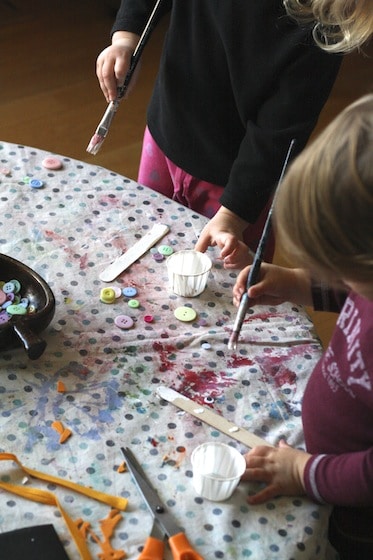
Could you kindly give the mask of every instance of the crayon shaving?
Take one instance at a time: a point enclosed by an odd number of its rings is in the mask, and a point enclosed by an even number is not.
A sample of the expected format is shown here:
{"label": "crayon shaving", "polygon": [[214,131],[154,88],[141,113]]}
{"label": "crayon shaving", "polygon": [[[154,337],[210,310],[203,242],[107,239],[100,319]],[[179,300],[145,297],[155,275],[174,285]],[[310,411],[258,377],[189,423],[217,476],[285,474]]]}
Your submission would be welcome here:
{"label": "crayon shaving", "polygon": [[100,540],[99,538],[92,530],[89,522],[84,522],[81,518],[77,519],[74,523],[85,540],[89,537],[101,547],[101,553],[97,554],[100,560],[122,560],[128,555],[122,550],[118,550],[113,548],[110,541],[113,536],[114,530],[119,521],[123,518],[117,509],[112,509],[109,513],[107,517],[99,522],[104,539]]}
{"label": "crayon shaving", "polygon": [[59,380],[57,383],[57,392],[61,393],[65,393],[66,392],[66,388],[65,384],[61,381]]}
{"label": "crayon shaving", "polygon": [[60,434],[59,444],[60,443],[65,443],[70,436],[72,435],[72,431],[69,429],[64,427],[61,421],[54,421],[51,426],[56,431]]}
{"label": "crayon shaving", "polygon": [[172,466],[178,469],[181,465],[184,460],[186,455],[186,451],[185,447],[181,446],[177,446],[176,453],[172,452],[171,456],[166,454],[162,458],[162,462],[161,467],[164,467],[166,465]]}
{"label": "crayon shaving", "polygon": [[127,465],[125,461],[124,461],[118,466],[117,471],[119,473],[124,473],[128,471]]}

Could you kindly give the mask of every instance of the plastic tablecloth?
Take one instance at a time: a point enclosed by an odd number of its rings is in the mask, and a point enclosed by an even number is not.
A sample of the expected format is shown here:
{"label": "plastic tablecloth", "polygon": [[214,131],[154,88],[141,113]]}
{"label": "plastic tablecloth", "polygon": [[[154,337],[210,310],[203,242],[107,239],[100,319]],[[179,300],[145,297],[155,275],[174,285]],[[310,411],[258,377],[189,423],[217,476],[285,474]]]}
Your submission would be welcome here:
{"label": "plastic tablecloth", "polygon": [[[72,519],[81,519],[90,529],[88,545],[93,558],[119,558],[122,549],[128,559],[136,559],[152,527],[152,519],[129,473],[117,471],[122,462],[120,446],[128,446],[135,454],[154,486],[199,554],[206,559],[247,559],[280,560],[325,558],[327,546],[326,534],[329,509],[302,498],[279,497],[261,506],[249,506],[245,497],[258,486],[242,482],[231,498],[224,502],[211,502],[196,495],[192,483],[191,453],[197,445],[208,440],[225,442],[245,452],[243,445],[157,397],[157,386],[170,387],[275,445],[282,436],[292,445],[302,447],[301,402],[307,379],[322,351],[306,311],[290,303],[275,307],[255,307],[247,315],[236,351],[229,351],[227,345],[236,313],[231,297],[236,274],[224,269],[215,249],[207,251],[213,263],[206,290],[197,298],[181,298],[169,289],[165,260],[157,261],[150,250],[109,285],[100,281],[99,274],[157,223],[166,223],[171,230],[154,248],[164,243],[175,251],[192,248],[207,219],[110,170],[58,155],[63,168],[51,171],[42,166],[44,158],[55,155],[35,148],[0,142],[0,252],[26,263],[48,282],[56,298],[56,315],[42,335],[48,345],[40,359],[30,360],[22,347],[0,352],[0,451],[14,454],[24,466],[104,492],[128,498],[128,506],[122,513],[111,540],[111,555],[101,556],[104,537],[100,520],[107,518],[109,507],[65,488],[28,477],[13,461],[0,463],[0,481],[53,491]],[[57,507],[33,502],[4,490],[0,490],[0,532],[52,522],[71,560],[80,556]],[[111,305],[100,302],[100,290],[106,286],[136,287],[139,308],[128,307],[128,297],[121,295]],[[193,322],[180,322],[173,313],[180,306],[191,307],[198,314]],[[131,330],[118,329],[114,319],[123,313],[135,321]],[[63,444],[52,423],[59,421],[72,434]],[[32,179],[44,182],[42,188],[32,188]],[[65,392],[57,391],[57,382],[64,382]],[[144,321],[146,315],[152,315],[152,322]]]}

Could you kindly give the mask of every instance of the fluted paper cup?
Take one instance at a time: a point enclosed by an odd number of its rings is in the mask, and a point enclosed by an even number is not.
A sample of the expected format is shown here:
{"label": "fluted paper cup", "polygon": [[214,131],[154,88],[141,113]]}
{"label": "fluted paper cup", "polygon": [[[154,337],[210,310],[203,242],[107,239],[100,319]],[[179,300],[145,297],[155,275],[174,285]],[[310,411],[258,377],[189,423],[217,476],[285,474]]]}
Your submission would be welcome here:
{"label": "fluted paper cup", "polygon": [[170,286],[173,292],[178,295],[185,297],[194,297],[202,293],[206,286],[208,277],[212,264],[211,260],[206,254],[192,250],[184,250],[173,253],[166,261]]}
{"label": "fluted paper cup", "polygon": [[241,477],[245,470],[246,464],[244,457],[239,451],[232,447],[223,443],[213,442],[207,442],[195,448],[192,454],[191,459],[193,470],[193,485],[198,495],[212,501],[223,501],[227,499],[231,496],[238,485]]}

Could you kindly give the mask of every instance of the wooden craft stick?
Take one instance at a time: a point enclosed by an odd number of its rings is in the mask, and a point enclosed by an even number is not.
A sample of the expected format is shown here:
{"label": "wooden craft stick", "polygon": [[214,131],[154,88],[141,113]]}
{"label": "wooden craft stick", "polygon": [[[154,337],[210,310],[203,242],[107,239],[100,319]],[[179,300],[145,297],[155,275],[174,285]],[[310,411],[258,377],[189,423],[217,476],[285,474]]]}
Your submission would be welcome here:
{"label": "wooden craft stick", "polygon": [[161,386],[157,388],[157,393],[159,397],[171,403],[177,407],[190,414],[207,424],[217,429],[226,435],[242,443],[249,448],[257,446],[273,446],[263,439],[248,431],[240,427],[208,408],[202,406],[190,399],[182,395],[173,389]]}

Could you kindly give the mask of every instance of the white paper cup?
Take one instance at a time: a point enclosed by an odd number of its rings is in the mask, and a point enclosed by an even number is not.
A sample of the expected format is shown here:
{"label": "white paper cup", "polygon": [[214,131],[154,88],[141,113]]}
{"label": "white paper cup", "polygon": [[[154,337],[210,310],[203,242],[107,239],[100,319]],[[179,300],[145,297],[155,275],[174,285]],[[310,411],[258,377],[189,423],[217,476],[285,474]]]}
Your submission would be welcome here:
{"label": "white paper cup", "polygon": [[193,470],[193,485],[197,494],[211,501],[222,501],[227,499],[231,496],[238,485],[241,477],[245,470],[246,464],[244,457],[238,450],[224,443],[212,442],[202,444],[193,450],[191,459]]}
{"label": "white paper cup", "polygon": [[173,292],[179,296],[188,297],[194,297],[203,292],[206,286],[209,273],[212,266],[212,262],[206,254],[192,250],[183,250],[172,254],[166,261],[170,286]]}

